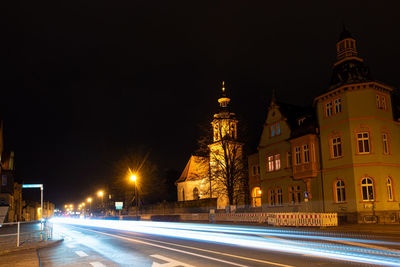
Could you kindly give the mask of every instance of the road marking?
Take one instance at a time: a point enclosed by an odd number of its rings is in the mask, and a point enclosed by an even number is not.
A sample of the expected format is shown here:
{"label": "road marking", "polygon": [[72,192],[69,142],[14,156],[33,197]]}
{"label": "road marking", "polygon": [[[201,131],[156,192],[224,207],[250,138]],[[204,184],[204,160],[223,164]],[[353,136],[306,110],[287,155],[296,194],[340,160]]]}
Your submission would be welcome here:
{"label": "road marking", "polygon": [[226,261],[219,259],[202,255],[181,250],[163,246],[155,244],[148,242],[137,240],[142,239],[147,240],[153,242],[157,242],[162,244],[171,245],[179,247],[211,253],[219,255],[231,257],[239,259],[257,262],[267,264],[284,267],[294,267],[294,266],[257,259],[240,256],[204,249],[188,246],[182,245],[161,241],[151,240],[144,238],[140,238],[136,237],[136,239],[129,237],[112,234],[89,229],[83,228],[76,226],[69,226],[74,227],[85,231],[89,231],[125,240],[132,242],[140,243],[148,245],[162,248],[183,253],[209,259],[216,261],[222,262],[237,266],[246,266],[242,265],[232,262]]}
{"label": "road marking", "polygon": [[161,260],[167,262],[162,264],[154,262],[153,261],[152,267],[172,267],[176,266],[189,267],[195,267],[192,265],[186,264],[172,259],[161,255],[153,254],[155,255],[150,255],[150,256]]}
{"label": "road marking", "polygon": [[75,248],[75,246],[71,244],[70,244],[65,245],[69,248]]}
{"label": "road marking", "polygon": [[82,251],[75,251],[75,253],[81,257],[85,257],[89,255]]}
{"label": "road marking", "polygon": [[105,265],[100,262],[90,262],[90,266],[91,265],[94,267],[104,267],[107,265]]}

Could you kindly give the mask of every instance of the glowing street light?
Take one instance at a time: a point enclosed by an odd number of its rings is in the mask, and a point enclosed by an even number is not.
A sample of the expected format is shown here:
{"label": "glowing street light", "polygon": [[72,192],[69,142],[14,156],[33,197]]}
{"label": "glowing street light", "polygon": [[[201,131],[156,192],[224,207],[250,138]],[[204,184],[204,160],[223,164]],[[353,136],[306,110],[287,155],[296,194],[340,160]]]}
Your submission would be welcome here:
{"label": "glowing street light", "polygon": [[131,181],[136,183],[137,177],[135,174],[132,174],[130,177],[130,179]]}
{"label": "glowing street light", "polygon": [[129,171],[131,173],[130,177],[130,181],[135,183],[135,192],[136,208],[136,219],[138,219],[138,198],[137,181],[137,175],[131,172],[130,168]]}
{"label": "glowing street light", "polygon": [[89,214],[90,216],[91,209],[91,205],[92,199],[93,198],[89,197],[88,196],[87,201],[89,204]]}
{"label": "glowing street light", "polygon": [[99,192],[98,190],[98,194],[97,192],[98,197],[103,197],[104,193],[101,189]]}

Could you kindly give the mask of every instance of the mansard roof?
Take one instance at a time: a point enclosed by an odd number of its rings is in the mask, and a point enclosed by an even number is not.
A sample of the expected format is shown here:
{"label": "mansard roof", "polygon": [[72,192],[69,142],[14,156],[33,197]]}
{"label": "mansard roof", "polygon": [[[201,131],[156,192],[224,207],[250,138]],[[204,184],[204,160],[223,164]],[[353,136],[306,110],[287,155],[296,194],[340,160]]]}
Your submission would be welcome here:
{"label": "mansard roof", "polygon": [[302,107],[294,105],[281,102],[277,102],[278,107],[279,105],[279,110],[282,114],[284,118],[286,118],[287,123],[288,123],[291,130],[295,129],[297,124],[297,120],[299,116],[303,116],[305,114],[312,113],[313,111],[312,107]]}
{"label": "mansard roof", "polygon": [[356,83],[369,82],[373,80],[371,73],[368,66],[363,62],[356,59],[351,60],[346,60],[335,66],[334,67],[332,73],[329,89],[330,90],[334,89],[343,85]]}

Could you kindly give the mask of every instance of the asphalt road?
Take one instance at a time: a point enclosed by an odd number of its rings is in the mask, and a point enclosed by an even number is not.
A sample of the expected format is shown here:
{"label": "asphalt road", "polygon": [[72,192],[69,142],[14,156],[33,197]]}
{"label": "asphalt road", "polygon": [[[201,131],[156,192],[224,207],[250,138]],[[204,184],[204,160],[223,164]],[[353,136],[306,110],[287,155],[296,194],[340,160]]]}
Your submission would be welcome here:
{"label": "asphalt road", "polygon": [[88,220],[84,221],[60,221],[54,224],[54,232],[64,236],[64,242],[57,246],[43,249],[39,251],[42,266],[92,266],[96,267],[107,266],[205,266],[209,267],[216,266],[335,266],[376,264],[383,265],[400,266],[400,244],[388,237],[382,238],[370,236],[370,240],[348,236],[344,233],[327,235],[323,232],[316,231],[312,233],[297,231],[290,231],[274,228],[242,226],[231,226],[181,223],[168,223],[105,221]]}

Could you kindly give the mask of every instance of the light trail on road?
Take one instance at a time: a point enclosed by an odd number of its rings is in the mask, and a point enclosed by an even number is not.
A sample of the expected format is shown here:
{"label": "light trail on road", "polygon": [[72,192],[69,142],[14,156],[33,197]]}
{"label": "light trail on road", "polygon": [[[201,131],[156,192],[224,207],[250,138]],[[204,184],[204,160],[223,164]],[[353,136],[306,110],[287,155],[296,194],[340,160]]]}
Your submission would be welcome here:
{"label": "light trail on road", "polygon": [[[220,225],[212,225],[185,223],[172,223],[140,221],[110,220],[86,219],[78,219],[58,217],[51,219],[51,222],[83,226],[120,230],[145,234],[153,235],[220,244],[231,245],[242,247],[305,255],[330,259],[350,261],[367,264],[375,264],[391,266],[400,266],[400,251],[391,249],[379,248],[360,247],[355,244],[374,243],[400,246],[400,243],[394,242],[386,242],[363,239],[332,237],[323,236],[323,233],[314,232],[312,236],[301,231],[290,231],[247,226],[243,227],[238,226],[236,227]],[[324,240],[347,243],[345,245],[323,242]],[[298,240],[289,240],[280,238],[293,238]],[[307,241],[311,239],[319,242]],[[306,239],[306,241],[297,239]]]}

